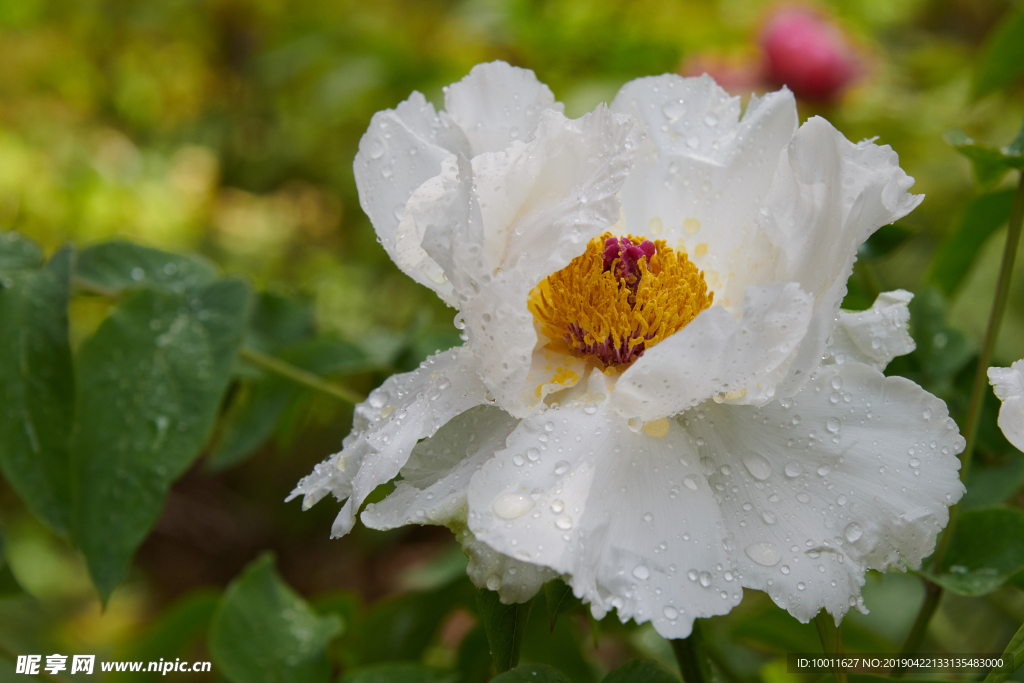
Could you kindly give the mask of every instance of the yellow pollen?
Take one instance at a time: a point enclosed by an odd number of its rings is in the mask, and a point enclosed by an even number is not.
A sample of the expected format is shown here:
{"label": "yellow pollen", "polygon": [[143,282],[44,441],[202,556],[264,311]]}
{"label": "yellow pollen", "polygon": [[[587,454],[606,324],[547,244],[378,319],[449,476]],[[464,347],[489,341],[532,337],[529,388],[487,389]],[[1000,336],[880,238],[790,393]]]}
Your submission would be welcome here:
{"label": "yellow pollen", "polygon": [[[616,257],[606,268],[606,242],[613,237],[609,232],[588,242],[586,251],[561,270],[542,281],[530,292],[528,306],[546,336],[552,340],[564,340],[577,355],[595,356],[608,365],[628,364],[649,348],[681,329],[712,304],[714,293],[708,291],[704,276],[683,252],[674,250],[663,240],[653,241],[654,253],[648,258],[639,258],[620,276],[620,258]],[[639,248],[645,238],[629,235],[628,241]]]}

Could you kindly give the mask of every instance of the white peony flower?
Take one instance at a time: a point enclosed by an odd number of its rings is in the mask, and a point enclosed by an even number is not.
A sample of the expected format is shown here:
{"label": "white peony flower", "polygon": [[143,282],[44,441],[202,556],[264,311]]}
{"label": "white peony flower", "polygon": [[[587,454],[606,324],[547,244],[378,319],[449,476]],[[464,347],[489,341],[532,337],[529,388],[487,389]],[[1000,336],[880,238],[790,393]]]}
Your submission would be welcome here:
{"label": "white peony flower", "polygon": [[330,492],[345,502],[332,532],[347,534],[364,499],[375,487],[402,475],[392,495],[362,512],[364,525],[382,530],[412,523],[449,525],[467,550],[471,579],[509,601],[526,601],[554,576],[562,576],[599,618],[614,608],[622,620],[650,621],[667,638],[687,637],[694,618],[726,613],[741,600],[743,587],[760,589],[803,622],[825,607],[838,621],[850,607],[864,608],[859,595],[866,569],[921,562],[962,492],[957,455],[965,445],[943,402],[908,380],[879,372],[893,357],[914,349],[907,328],[909,292],[884,293],[868,312],[839,311],[858,247],[878,227],[904,216],[921,201],[890,147],[851,142],[817,116],[798,128],[794,99],[788,90],[752,98],[745,111],[709,77],[652,76],[627,83],[610,105],[572,121],[532,72],[498,62],[480,65],[445,91],[445,111],[437,112],[420,94],[374,117],[354,161],[360,200],[388,253],[403,270],[457,309],[466,344],[431,357],[416,371],[392,377],[356,409],[354,428],[340,452],[321,464],[292,492],[310,506]]}
{"label": "white peony flower", "polygon": [[998,418],[998,425],[1009,442],[1019,450],[1024,451],[1024,359],[1012,363],[1010,368],[992,367],[988,368],[988,377],[995,393],[1002,403]]}

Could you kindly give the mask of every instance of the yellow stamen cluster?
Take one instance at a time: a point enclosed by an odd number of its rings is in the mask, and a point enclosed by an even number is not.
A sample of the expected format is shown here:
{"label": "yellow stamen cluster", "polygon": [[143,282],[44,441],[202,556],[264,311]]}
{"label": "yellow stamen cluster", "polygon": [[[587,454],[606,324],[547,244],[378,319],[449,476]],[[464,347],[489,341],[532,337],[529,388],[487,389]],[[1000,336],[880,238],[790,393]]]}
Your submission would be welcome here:
{"label": "yellow stamen cluster", "polygon": [[[620,259],[616,258],[606,267],[606,241],[613,236],[607,233],[590,241],[584,254],[574,259],[569,265],[540,282],[530,293],[528,305],[544,334],[552,340],[563,339],[577,354],[596,356],[608,365],[629,363],[649,348],[681,329],[713,302],[713,292],[708,292],[704,276],[683,252],[675,252],[662,240],[654,241],[655,251],[650,257],[636,260],[633,272],[620,277]],[[627,240],[638,246],[645,242],[644,238],[630,235]]]}

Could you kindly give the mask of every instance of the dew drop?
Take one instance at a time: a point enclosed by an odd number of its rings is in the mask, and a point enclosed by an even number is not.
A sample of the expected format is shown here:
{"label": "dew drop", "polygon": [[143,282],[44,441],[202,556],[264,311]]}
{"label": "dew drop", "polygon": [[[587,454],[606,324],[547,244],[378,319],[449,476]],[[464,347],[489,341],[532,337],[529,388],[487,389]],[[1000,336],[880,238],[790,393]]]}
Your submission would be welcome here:
{"label": "dew drop", "polygon": [[679,611],[669,605],[663,608],[663,613],[666,618],[670,620],[675,620],[679,615]]}
{"label": "dew drop", "polygon": [[694,582],[698,581],[698,573],[694,570],[692,569],[688,571],[687,575],[690,580]]}
{"label": "dew drop", "polygon": [[768,511],[762,511],[762,518],[766,523],[770,525],[775,524],[777,520],[774,514]]}
{"label": "dew drop", "polygon": [[554,470],[554,474],[559,476],[565,474],[569,470],[570,466],[569,462],[565,460],[559,460],[555,465]]}
{"label": "dew drop", "polygon": [[686,475],[682,481],[685,486],[690,489],[695,491],[698,490],[699,485],[696,479],[693,475]]}
{"label": "dew drop", "polygon": [[532,462],[536,462],[540,457],[540,453],[538,449],[534,447],[529,447],[526,452],[527,459]]}
{"label": "dew drop", "polygon": [[648,568],[644,565],[637,565],[632,572],[633,576],[640,580],[646,580],[650,577],[650,572]]}
{"label": "dew drop", "polygon": [[556,527],[562,530],[567,530],[571,529],[573,525],[573,521],[571,517],[567,515],[563,514],[556,518],[555,523]]}
{"label": "dew drop", "polygon": [[498,497],[492,505],[492,509],[497,516],[504,519],[514,519],[520,517],[534,508],[536,502],[530,497],[521,493],[511,493]]}
{"label": "dew drop", "polygon": [[863,529],[858,523],[854,522],[846,526],[844,534],[848,542],[853,543],[863,536]]}
{"label": "dew drop", "polygon": [[705,571],[699,573],[699,583],[704,587],[709,587],[712,581],[712,577],[710,573]]}
{"label": "dew drop", "polygon": [[565,507],[564,501],[560,499],[553,499],[550,504],[550,507],[553,513],[558,514],[564,511]]}
{"label": "dew drop", "polygon": [[795,461],[789,461],[785,466],[784,470],[787,477],[793,478],[797,477],[803,473],[803,466],[799,462]]}
{"label": "dew drop", "polygon": [[767,567],[772,567],[776,565],[780,562],[781,558],[778,548],[774,543],[767,542],[749,544],[744,550],[745,554],[752,560],[758,564]]}
{"label": "dew drop", "polygon": [[743,463],[752,476],[759,480],[763,481],[769,479],[771,475],[771,467],[768,461],[762,456],[753,453],[743,456]]}
{"label": "dew drop", "polygon": [[834,433],[838,433],[840,429],[841,425],[840,420],[834,417],[832,417],[827,420],[826,427],[829,432]]}

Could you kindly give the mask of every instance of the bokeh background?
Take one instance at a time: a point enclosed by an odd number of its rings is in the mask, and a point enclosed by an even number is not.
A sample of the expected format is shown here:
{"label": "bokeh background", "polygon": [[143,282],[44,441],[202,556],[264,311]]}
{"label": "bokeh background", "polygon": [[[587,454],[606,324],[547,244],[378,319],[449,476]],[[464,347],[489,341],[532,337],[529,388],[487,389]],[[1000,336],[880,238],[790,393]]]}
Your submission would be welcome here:
{"label": "bokeh background", "polygon": [[[743,98],[786,79],[768,68],[761,44],[778,4],[759,0],[317,0],[0,0],[0,229],[21,231],[52,251],[68,241],[83,246],[119,237],[169,251],[200,254],[228,273],[243,275],[262,293],[258,313],[292,325],[284,337],[252,342],[272,350],[309,337],[348,347],[351,354],[323,365],[322,374],[365,394],[392,372],[408,370],[432,352],[459,343],[453,312],[394,268],[360,209],[351,167],[358,142],[374,111],[394,106],[416,89],[441,108],[443,88],[480,62],[499,58],[534,70],[575,117],[587,112],[632,78],[666,72],[711,72]],[[341,541],[327,538],[338,505],[325,501],[308,512],[282,501],[298,479],[338,446],[351,425],[351,407],[329,396],[296,389],[267,404],[265,381],[255,369],[242,367],[203,458],[172,488],[161,519],[139,551],[131,574],[102,611],[79,554],[29,514],[13,492],[0,482],[0,515],[9,566],[27,593],[0,599],[0,681],[23,680],[8,664],[18,653],[92,653],[113,657],[206,659],[204,633],[216,597],[247,563],[271,549],[284,580],[319,609],[342,615],[346,631],[330,645],[333,670],[398,655],[444,667],[462,667],[485,644],[474,611],[464,605],[464,560],[447,529],[426,527],[383,533],[358,529]],[[1012,141],[1024,115],[1024,93],[1019,85],[978,96],[977,62],[1014,6],[1001,0],[845,0],[800,6],[835,25],[856,68],[845,88],[801,95],[800,116],[824,115],[853,141],[872,136],[893,147],[926,199],[920,208],[869,245],[854,271],[847,307],[866,308],[878,292],[902,287],[916,293],[913,323],[919,351],[891,366],[949,401],[954,414],[962,414],[990,304],[1006,228],[985,232],[973,262],[949,259],[950,244],[979,190],[968,163],[942,137],[955,126],[997,147]],[[581,611],[564,616],[552,636],[538,607],[523,656],[558,664],[577,681],[591,681],[631,656],[655,657],[674,667],[667,644],[648,628],[590,625]],[[797,624],[757,592],[748,591],[742,608],[712,621],[714,644],[739,681],[790,682],[780,652],[818,649],[814,626]],[[1024,620],[1024,595],[1009,585],[981,600],[947,595],[927,637],[930,651],[995,652]],[[870,575],[864,596],[871,615],[852,614],[843,627],[848,648],[894,653],[909,629],[924,593],[915,576]],[[1019,504],[1024,465],[995,429],[991,399],[978,453],[976,502]],[[1004,366],[1024,355],[1024,272],[1018,272],[994,361]],[[110,304],[88,297],[72,304],[72,343],[94,331]],[[217,673],[181,675],[181,680],[222,680]]]}

